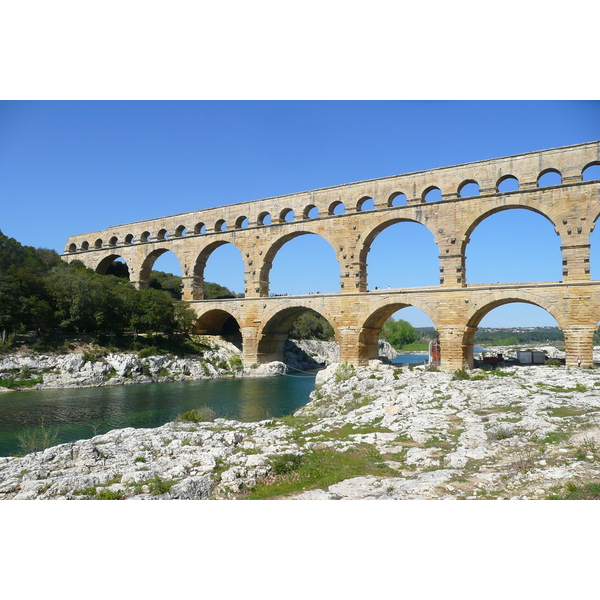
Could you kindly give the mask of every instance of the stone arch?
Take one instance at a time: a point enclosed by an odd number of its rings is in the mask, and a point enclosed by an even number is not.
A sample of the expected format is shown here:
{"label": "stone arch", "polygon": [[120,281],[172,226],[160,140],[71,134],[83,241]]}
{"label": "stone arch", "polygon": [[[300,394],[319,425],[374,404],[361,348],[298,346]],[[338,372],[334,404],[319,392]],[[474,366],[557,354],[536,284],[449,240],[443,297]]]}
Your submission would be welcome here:
{"label": "stone arch", "polygon": [[219,336],[233,344],[241,350],[243,346],[242,334],[239,319],[230,312],[220,309],[211,309],[199,316],[194,325],[194,333],[202,335],[208,335]]}
{"label": "stone arch", "polygon": [[261,290],[259,295],[264,296],[269,296],[270,280],[270,274],[274,259],[281,248],[288,242],[297,237],[305,235],[315,235],[325,240],[330,245],[334,252],[339,266],[339,262],[338,254],[335,250],[334,242],[321,232],[317,233],[313,231],[300,230],[285,234],[274,241],[265,253],[262,264],[260,268],[260,274],[259,278]]}
{"label": "stone arch", "polygon": [[535,205],[513,204],[498,205],[479,214],[471,223],[466,231],[467,237],[471,234],[476,227],[484,220],[490,216],[506,210],[521,209],[532,211],[546,218],[554,227],[556,229],[557,226],[551,215],[553,210],[541,203]]}
{"label": "stone arch", "polygon": [[71,243],[68,248],[68,252],[71,253],[75,253],[77,250],[77,246],[75,243]]}
{"label": "stone arch", "polygon": [[536,294],[522,290],[496,290],[492,293],[493,299],[480,303],[476,303],[472,306],[467,318],[462,339],[462,358],[463,364],[471,368],[473,367],[473,353],[474,337],[483,318],[491,311],[501,306],[512,303],[522,303],[534,305],[548,312],[556,321],[561,330],[567,324],[564,320],[564,316],[558,308],[553,304],[545,299],[542,294]]}
{"label": "stone arch", "polygon": [[281,361],[283,358],[284,344],[288,338],[288,333],[292,325],[300,315],[308,311],[314,312],[325,318],[334,329],[335,339],[339,341],[339,333],[335,321],[333,317],[320,309],[316,309],[308,303],[302,303],[301,301],[293,306],[289,306],[283,309],[279,306],[265,315],[263,320],[263,324],[258,333],[257,356],[257,362],[262,363],[274,361]]}
{"label": "stone arch", "polygon": [[132,245],[134,242],[134,235],[130,233],[126,235],[124,239],[124,243],[127,245]]}
{"label": "stone arch", "polygon": [[215,223],[214,227],[214,231],[217,232],[222,232],[227,231],[227,224],[225,220],[224,219],[220,219]]}
{"label": "stone arch", "polygon": [[[367,262],[369,252],[374,241],[379,234],[386,229],[398,223],[416,223],[422,226],[429,231],[432,235],[435,244],[435,233],[425,224],[413,219],[403,218],[387,218],[364,235],[362,245],[360,249],[359,259],[360,269],[360,280],[364,282],[366,287],[368,283]],[[437,252],[439,256],[439,248]]]}
{"label": "stone arch", "polygon": [[284,222],[293,222],[295,218],[295,214],[293,209],[291,208],[284,208],[284,209],[280,211],[279,218],[279,222],[283,223]]}
{"label": "stone arch", "polygon": [[[548,185],[558,185],[562,183],[562,174],[558,169],[554,168],[546,168],[539,173],[537,179],[537,183],[538,187],[544,187]],[[557,174],[561,180],[557,183],[544,184],[540,185],[541,179],[550,174]]]}
{"label": "stone arch", "polygon": [[[462,198],[462,197],[466,197],[477,196],[480,194],[480,186],[478,182],[474,179],[465,179],[458,187],[458,196]],[[470,193],[476,190],[476,193]]]}
{"label": "stone arch", "polygon": [[99,238],[95,240],[94,244],[94,248],[99,249],[103,247],[103,240],[100,238]]}
{"label": "stone arch", "polygon": [[88,251],[89,249],[89,242],[87,241],[83,241],[81,245],[81,250],[84,251]]}
{"label": "stone arch", "polygon": [[594,175],[599,175],[594,179],[584,179],[587,170],[592,168],[593,167],[600,167],[600,161],[592,161],[584,166],[581,173],[582,179],[582,180],[587,181],[595,181],[600,179],[600,173],[596,172],[600,170],[600,169],[593,169],[594,173]]}
{"label": "stone arch", "polygon": [[129,265],[126,259],[120,254],[116,253],[112,253],[103,257],[98,263],[94,269],[96,273],[101,274],[106,274],[111,264],[119,258],[123,260],[127,266],[130,273],[129,269]]}
{"label": "stone arch", "polygon": [[[434,202],[438,201],[442,199],[442,190],[438,186],[432,185],[424,189],[421,196],[422,202]],[[440,194],[436,194],[437,191]]]}
{"label": "stone arch", "polygon": [[557,306],[545,299],[542,289],[539,294],[521,290],[495,290],[491,292],[492,299],[473,303],[467,316],[466,325],[469,327],[477,327],[483,318],[491,311],[506,304],[513,303],[525,303],[534,305],[546,311],[556,320],[560,328],[563,318],[563,314]]}
{"label": "stone arch", "polygon": [[164,229],[160,229],[157,234],[157,240],[162,241],[168,239],[168,232],[167,230],[163,228]]}
{"label": "stone arch", "polygon": [[186,235],[186,231],[187,229],[185,225],[180,225],[176,228],[175,233],[175,237],[183,237]]}
{"label": "stone arch", "polygon": [[590,233],[588,239],[588,243],[590,244],[589,255],[590,279],[595,280],[600,279],[600,232],[598,229],[598,221],[600,218],[600,209],[596,208],[597,213],[590,215],[591,221]]}
{"label": "stone arch", "polygon": [[406,194],[400,191],[396,191],[389,196],[387,203],[389,207],[395,206],[399,206],[408,204],[408,198]]}
{"label": "stone arch", "polygon": [[[496,183],[496,192],[500,192],[504,191],[499,189],[504,185],[504,187],[510,186],[508,187],[514,187],[514,182],[516,182],[516,189],[518,190],[520,187],[520,183],[517,177],[511,174],[506,174],[499,178]],[[515,191],[513,190],[505,190],[508,191]]]}
{"label": "stone arch", "polygon": [[363,364],[369,360],[378,358],[379,352],[378,348],[381,331],[385,322],[396,312],[405,308],[413,306],[423,311],[434,323],[434,328],[436,322],[437,316],[432,308],[420,302],[415,302],[412,298],[407,298],[408,302],[401,302],[385,300],[369,314],[360,326],[360,330],[358,339],[359,349],[359,358]]}
{"label": "stone arch", "polygon": [[149,231],[144,231],[140,236],[140,241],[143,242],[150,242],[151,240],[151,235]]}
{"label": "stone arch", "polygon": [[372,196],[362,196],[358,201],[355,209],[359,212],[375,210],[374,200]]}
{"label": "stone arch", "polygon": [[247,228],[249,225],[249,221],[247,216],[243,215],[243,216],[238,217],[235,222],[234,227],[236,229],[240,229]]}
{"label": "stone arch", "polygon": [[139,279],[138,279],[140,288],[147,287],[152,269],[158,258],[167,252],[172,252],[176,257],[181,268],[182,275],[185,276],[184,262],[172,247],[158,247],[149,252],[145,257],[142,262],[139,274]]}
{"label": "stone arch", "polygon": [[[467,280],[469,275],[469,262],[466,258],[468,244],[470,243],[472,234],[481,223],[491,216],[511,210],[525,210],[539,215],[543,217],[551,224],[555,233],[558,234],[558,229],[556,224],[551,215],[551,211],[541,203],[537,205],[525,205],[512,203],[501,205],[497,205],[479,214],[469,225],[459,247],[460,253],[464,260],[465,280]],[[555,262],[557,278],[551,280],[556,280],[560,278],[560,263],[561,259],[560,252],[561,243],[558,239],[554,248],[557,252],[556,263]],[[491,283],[490,279],[477,282],[480,283]],[[511,281],[510,278],[504,283]],[[471,261],[471,265],[475,264]]]}
{"label": "stone arch", "polygon": [[303,219],[307,220],[308,219],[314,219],[319,217],[319,211],[317,206],[313,204],[308,204],[310,205],[306,206],[303,212]]}
{"label": "stone arch", "polygon": [[271,215],[269,212],[265,211],[259,214],[257,220],[258,225],[270,225],[271,223]]}
{"label": "stone arch", "polygon": [[[329,205],[328,210],[328,215],[332,215],[345,214],[345,207],[344,203],[340,200],[336,200]],[[339,212],[334,212],[337,210]]]}
{"label": "stone arch", "polygon": [[199,253],[194,264],[192,275],[192,286],[191,295],[193,300],[200,300],[204,299],[204,275],[207,262],[214,251],[218,248],[227,244],[230,244],[238,250],[243,261],[243,254],[241,250],[236,244],[231,241],[223,240],[218,240],[206,245]]}
{"label": "stone arch", "polygon": [[116,236],[112,236],[109,240],[108,245],[110,247],[116,247],[118,244],[118,239]]}
{"label": "stone arch", "polygon": [[201,222],[199,222],[195,224],[193,231],[195,235],[198,235],[206,233],[206,227],[205,223]]}
{"label": "stone arch", "polygon": [[552,219],[552,210],[544,204],[540,203],[533,205],[515,204],[512,203],[508,204],[499,204],[480,213],[469,223],[465,231],[461,249],[463,255],[471,235],[478,225],[487,218],[495,214],[508,210],[519,209],[528,210],[544,217],[551,223],[557,232],[557,223]]}

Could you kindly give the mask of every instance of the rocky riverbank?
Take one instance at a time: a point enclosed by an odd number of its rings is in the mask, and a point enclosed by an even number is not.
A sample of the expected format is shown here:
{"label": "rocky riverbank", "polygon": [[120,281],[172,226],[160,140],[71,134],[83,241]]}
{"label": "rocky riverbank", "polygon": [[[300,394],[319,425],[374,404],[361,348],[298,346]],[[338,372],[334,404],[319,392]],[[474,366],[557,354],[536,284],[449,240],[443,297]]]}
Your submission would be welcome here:
{"label": "rocky riverbank", "polygon": [[[220,339],[207,341],[207,349],[199,356],[182,358],[171,355],[140,356],[136,353],[119,353],[103,351],[97,348],[68,354],[42,354],[27,352],[21,352],[0,358],[0,389],[4,390],[35,389],[33,390],[68,388],[109,386],[193,379],[214,378],[229,374],[250,376],[256,374],[257,370],[243,369],[238,349],[234,345]],[[260,375],[268,373],[268,368],[262,368]]]}
{"label": "rocky riverbank", "polygon": [[[239,349],[234,345],[220,338],[206,338],[207,349],[201,355],[182,358],[171,355],[141,356],[136,353],[119,353],[103,351],[96,349],[65,354],[42,354],[23,352],[0,357],[0,392],[27,389],[33,390],[112,386],[171,381],[195,380],[222,377],[261,377],[279,375],[289,370],[309,370],[322,367],[339,361],[339,348],[336,342],[305,340],[286,342],[283,362],[274,362],[250,368],[243,367]],[[396,351],[386,342],[380,341],[380,355],[390,359],[396,356]]]}
{"label": "rocky riverbank", "polygon": [[600,495],[600,370],[545,366],[513,367],[499,370],[446,373],[418,367],[397,368],[374,360],[370,367],[355,368],[345,364],[333,364],[318,374],[310,403],[291,417],[248,423],[218,419],[208,422],[177,421],[154,429],[123,429],[22,457],[0,458],[0,499],[223,499],[273,497],[300,499],[536,499]]}

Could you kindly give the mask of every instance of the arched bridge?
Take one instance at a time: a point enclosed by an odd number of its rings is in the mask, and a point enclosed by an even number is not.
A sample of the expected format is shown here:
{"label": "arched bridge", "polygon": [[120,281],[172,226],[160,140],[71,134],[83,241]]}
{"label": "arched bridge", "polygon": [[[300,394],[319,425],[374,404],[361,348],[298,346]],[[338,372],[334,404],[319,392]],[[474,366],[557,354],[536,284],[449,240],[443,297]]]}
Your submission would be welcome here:
{"label": "arched bridge", "polygon": [[[482,318],[493,308],[512,302],[525,302],[545,308],[556,320],[565,337],[568,364],[575,365],[579,356],[584,366],[592,363],[592,339],[600,318],[600,281],[590,280],[590,235],[600,214],[600,180],[584,181],[585,170],[600,163],[600,141],[360,182],[132,223],[69,238],[62,258],[68,262],[78,260],[101,273],[119,256],[127,262],[131,280],[140,288],[147,286],[154,261],[167,250],[175,253],[181,264],[185,297],[198,314],[197,332],[220,333],[235,320],[241,332],[245,365],[280,359],[284,340],[293,321],[306,309],[316,310],[330,321],[340,345],[341,359],[359,365],[377,356],[377,338],[386,319],[404,306],[417,306],[431,318],[440,336],[443,368],[450,370],[472,366],[473,337]],[[549,219],[561,241],[562,280],[557,282],[468,285],[465,258],[470,236],[479,223],[494,213],[515,208],[531,210]],[[430,230],[439,249],[439,283],[436,287],[367,291],[367,261],[372,242],[384,229],[398,222],[417,222]],[[269,276],[274,256],[291,238],[314,233],[326,239],[333,248],[340,267],[340,289],[339,293],[269,297]],[[243,299],[203,300],[204,267],[213,250],[227,243],[237,246],[244,260],[245,292]],[[542,187],[540,179],[549,172],[556,173],[559,183]],[[502,191],[507,180],[514,181],[513,191]],[[428,201],[437,189],[438,200]]]}

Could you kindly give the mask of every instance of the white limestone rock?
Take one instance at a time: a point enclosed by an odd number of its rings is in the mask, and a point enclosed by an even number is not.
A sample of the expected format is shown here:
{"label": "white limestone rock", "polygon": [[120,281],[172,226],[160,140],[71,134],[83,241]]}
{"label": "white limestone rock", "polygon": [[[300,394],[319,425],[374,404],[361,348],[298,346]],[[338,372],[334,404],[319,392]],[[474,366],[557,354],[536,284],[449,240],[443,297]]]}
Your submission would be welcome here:
{"label": "white limestone rock", "polygon": [[198,477],[188,477],[171,487],[169,491],[169,495],[172,499],[187,500],[203,500],[210,499],[214,486],[212,479],[208,476],[202,476]]}

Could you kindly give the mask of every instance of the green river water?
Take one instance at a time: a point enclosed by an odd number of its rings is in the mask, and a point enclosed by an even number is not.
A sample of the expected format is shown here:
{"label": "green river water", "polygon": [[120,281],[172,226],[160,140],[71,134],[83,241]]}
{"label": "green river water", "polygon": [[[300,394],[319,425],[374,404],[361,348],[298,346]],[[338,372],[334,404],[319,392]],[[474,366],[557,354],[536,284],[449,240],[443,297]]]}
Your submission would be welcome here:
{"label": "green river water", "polygon": [[215,411],[216,416],[250,422],[290,414],[308,402],[310,393],[314,388],[315,374],[258,378],[230,378],[107,387],[14,392],[0,394],[0,456],[9,456],[21,452],[18,435],[31,427],[39,427],[42,422],[45,428],[58,433],[56,444],[94,437],[114,429],[129,427],[144,428],[157,427],[175,419],[177,415],[206,404]]}

